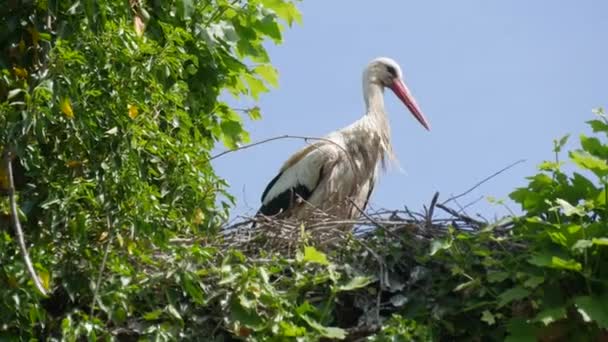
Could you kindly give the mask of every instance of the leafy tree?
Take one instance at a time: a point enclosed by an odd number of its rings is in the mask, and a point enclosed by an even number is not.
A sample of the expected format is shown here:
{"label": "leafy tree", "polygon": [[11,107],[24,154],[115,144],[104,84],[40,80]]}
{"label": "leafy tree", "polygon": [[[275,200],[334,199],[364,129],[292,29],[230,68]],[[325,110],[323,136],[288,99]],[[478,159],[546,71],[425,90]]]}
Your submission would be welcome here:
{"label": "leafy tree", "polygon": [[[249,140],[240,115],[219,97],[223,93],[254,98],[277,84],[277,71],[271,66],[263,42],[281,43],[283,25],[301,21],[294,3],[285,0],[131,1],[107,0],[96,1],[14,0],[0,8],[0,150],[12,151],[20,217],[37,274],[50,294],[47,298],[36,291],[27,273],[10,226],[8,199],[1,197],[2,227],[0,234],[0,336],[49,336],[110,338],[109,327],[118,328],[156,308],[168,313],[172,320],[153,319],[141,333],[170,339],[182,336],[187,309],[170,305],[193,283],[183,273],[154,281],[140,278],[143,268],[156,266],[152,253],[176,252],[168,240],[177,236],[212,236],[226,217],[232,198],[225,190],[226,183],[214,173],[209,163],[209,153],[218,141],[230,147]],[[196,251],[179,250],[184,259],[198,258]],[[259,118],[258,108],[246,111],[253,120]],[[6,167],[0,176],[7,180]],[[188,328],[194,332],[197,322]]]}

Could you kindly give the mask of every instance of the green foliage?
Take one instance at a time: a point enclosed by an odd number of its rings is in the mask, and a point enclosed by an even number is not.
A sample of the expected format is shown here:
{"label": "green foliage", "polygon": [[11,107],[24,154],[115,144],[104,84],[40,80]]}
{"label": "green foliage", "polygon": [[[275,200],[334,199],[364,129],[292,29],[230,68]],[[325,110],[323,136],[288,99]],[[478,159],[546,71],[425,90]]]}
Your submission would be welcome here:
{"label": "green foliage", "polygon": [[[218,141],[231,148],[249,140],[240,115],[218,97],[223,93],[254,98],[277,84],[277,71],[271,66],[263,44],[269,39],[280,44],[284,25],[302,20],[293,2],[281,0],[69,1],[34,1],[9,1],[0,12],[0,149],[16,149],[16,178],[24,180],[17,190],[22,222],[33,261],[44,285],[53,293],[46,299],[37,294],[28,277],[8,223],[9,219],[6,197],[0,198],[2,225],[0,233],[0,337],[21,336],[64,336],[67,340],[109,338],[107,327],[128,323],[132,317],[169,317],[165,324],[141,334],[163,338],[179,336],[183,326],[181,309],[170,303],[171,295],[162,287],[145,287],[155,280],[143,278],[141,266],[157,267],[152,254],[175,250],[167,242],[177,236],[214,236],[233,199],[225,190],[226,183],[215,174],[209,162],[210,152]],[[167,274],[162,285],[191,293],[193,303],[202,302],[188,273],[177,278]],[[258,107],[247,110],[252,119],[261,117]],[[147,302],[150,312],[145,313],[137,308],[139,301]],[[105,270],[100,268],[106,245],[109,251]],[[175,275],[185,270],[169,269]]]}
{"label": "green foliage", "polygon": [[[554,142],[555,160],[539,165],[539,173],[530,177],[527,186],[516,189],[510,196],[525,212],[524,216],[511,218],[513,225],[511,229],[500,229],[500,224],[492,225],[473,235],[451,229],[447,237],[433,241],[429,248],[430,258],[419,258],[425,266],[436,262],[451,275],[430,281],[431,290],[424,291],[433,300],[423,300],[426,309],[406,318],[421,320],[434,327],[440,336],[467,338],[483,336],[487,339],[519,341],[526,340],[595,340],[607,334],[608,316],[604,306],[608,299],[608,275],[604,266],[608,260],[608,206],[607,195],[608,121],[602,111],[598,110],[598,117],[588,122],[597,136],[580,135],[580,148],[568,153],[570,161],[578,170],[568,174],[562,170],[561,152],[567,141],[567,136]],[[409,296],[420,296],[410,291]]]}

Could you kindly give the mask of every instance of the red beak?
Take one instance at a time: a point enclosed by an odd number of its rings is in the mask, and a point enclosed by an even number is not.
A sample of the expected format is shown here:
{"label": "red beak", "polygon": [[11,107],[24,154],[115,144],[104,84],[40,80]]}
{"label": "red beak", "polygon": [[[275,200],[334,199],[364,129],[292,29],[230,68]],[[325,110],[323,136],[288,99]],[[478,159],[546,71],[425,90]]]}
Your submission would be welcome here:
{"label": "red beak", "polygon": [[396,95],[408,108],[413,115],[426,129],[430,131],[430,126],[428,122],[404,82],[399,78],[395,78],[390,88]]}

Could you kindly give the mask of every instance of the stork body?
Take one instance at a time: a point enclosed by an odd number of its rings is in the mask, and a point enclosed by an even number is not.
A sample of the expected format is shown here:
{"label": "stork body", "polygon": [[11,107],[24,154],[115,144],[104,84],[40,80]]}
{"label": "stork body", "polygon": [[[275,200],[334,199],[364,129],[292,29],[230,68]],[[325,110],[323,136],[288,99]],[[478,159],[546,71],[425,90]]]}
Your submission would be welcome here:
{"label": "stork body", "polygon": [[366,206],[375,184],[379,170],[392,155],[390,128],[384,105],[384,90],[387,86],[402,100],[416,118],[425,128],[429,129],[429,125],[403,82],[400,67],[390,58],[376,58],[368,65],[363,74],[363,90],[366,107],[366,114],[354,123],[325,137],[298,151],[285,162],[278,174],[268,185],[262,195],[262,205],[259,211],[262,215],[302,219],[310,218],[312,212],[318,210],[335,218],[344,219],[356,218]]}

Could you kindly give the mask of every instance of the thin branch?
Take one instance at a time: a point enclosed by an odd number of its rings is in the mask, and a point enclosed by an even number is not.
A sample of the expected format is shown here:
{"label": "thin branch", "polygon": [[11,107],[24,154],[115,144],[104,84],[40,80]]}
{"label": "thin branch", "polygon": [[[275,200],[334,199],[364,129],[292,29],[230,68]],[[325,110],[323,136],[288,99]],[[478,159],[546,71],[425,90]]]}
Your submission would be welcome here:
{"label": "thin branch", "polygon": [[35,286],[42,295],[47,296],[47,292],[35,271],[27,250],[23,232],[18,216],[17,206],[15,196],[15,189],[12,166],[13,152],[7,149],[4,154],[4,164],[6,165],[9,182],[9,193],[11,212],[11,216],[15,233],[16,234],[23,259],[29,274],[33,281]]}
{"label": "thin branch", "polygon": [[321,141],[329,143],[339,148],[345,155],[348,159],[352,169],[357,175],[361,170],[357,166],[355,162],[352,157],[345,148],[336,142],[330,139],[326,138],[309,136],[287,135],[282,135],[276,137],[268,138],[260,141],[245,145],[237,147],[237,148],[224,151],[209,158],[209,161],[216,159],[230,153],[246,149],[269,142],[277,140],[288,139],[296,139],[303,140],[307,143],[309,140],[316,141]]}
{"label": "thin branch", "polygon": [[111,245],[113,240],[113,236],[114,230],[112,226],[111,219],[109,213],[106,216],[106,223],[108,230],[108,240],[98,274],[92,300],[90,314],[91,318],[93,316],[95,309],[95,305],[97,301],[97,298],[105,266]]}
{"label": "thin branch", "polygon": [[286,135],[288,134],[279,136],[269,138],[232,149],[224,151],[209,158],[209,161],[216,159],[230,153],[250,148],[259,145],[273,141],[277,140],[290,139],[297,139],[306,141],[311,140],[315,140],[328,142],[338,146],[346,153],[347,151],[342,147],[334,141],[330,140],[331,139],[316,137],[308,136]]}
{"label": "thin branch", "polygon": [[434,209],[437,203],[438,198],[439,196],[439,192],[436,192],[433,197],[431,201],[430,206],[427,213],[426,221],[426,225],[427,227],[431,226],[432,222],[433,215],[434,213]]}
{"label": "thin branch", "polygon": [[507,166],[487,177],[477,183],[472,187],[462,193],[459,194],[455,196],[453,196],[449,198],[445,201],[440,204],[445,205],[451,201],[457,199],[466,195],[486,182],[497,176],[502,173],[512,168],[517,165],[526,161],[525,159],[521,159]]}
{"label": "thin branch", "polygon": [[354,201],[352,199],[348,198],[348,200],[355,208],[362,215],[372,223],[378,228],[388,233],[388,234],[402,242],[404,242],[402,238],[383,225],[363,211],[360,207],[356,205]]}
{"label": "thin branch", "polygon": [[470,207],[474,205],[480,201],[484,199],[484,196],[481,196],[476,199],[468,203],[463,206],[461,211],[460,212],[464,213],[464,209],[465,210]]}
{"label": "thin branch", "polygon": [[474,225],[478,227],[483,227],[485,223],[476,220],[470,217],[460,213],[453,209],[449,208],[442,204],[437,204],[436,206],[457,218],[458,218],[467,223],[470,224]]}

